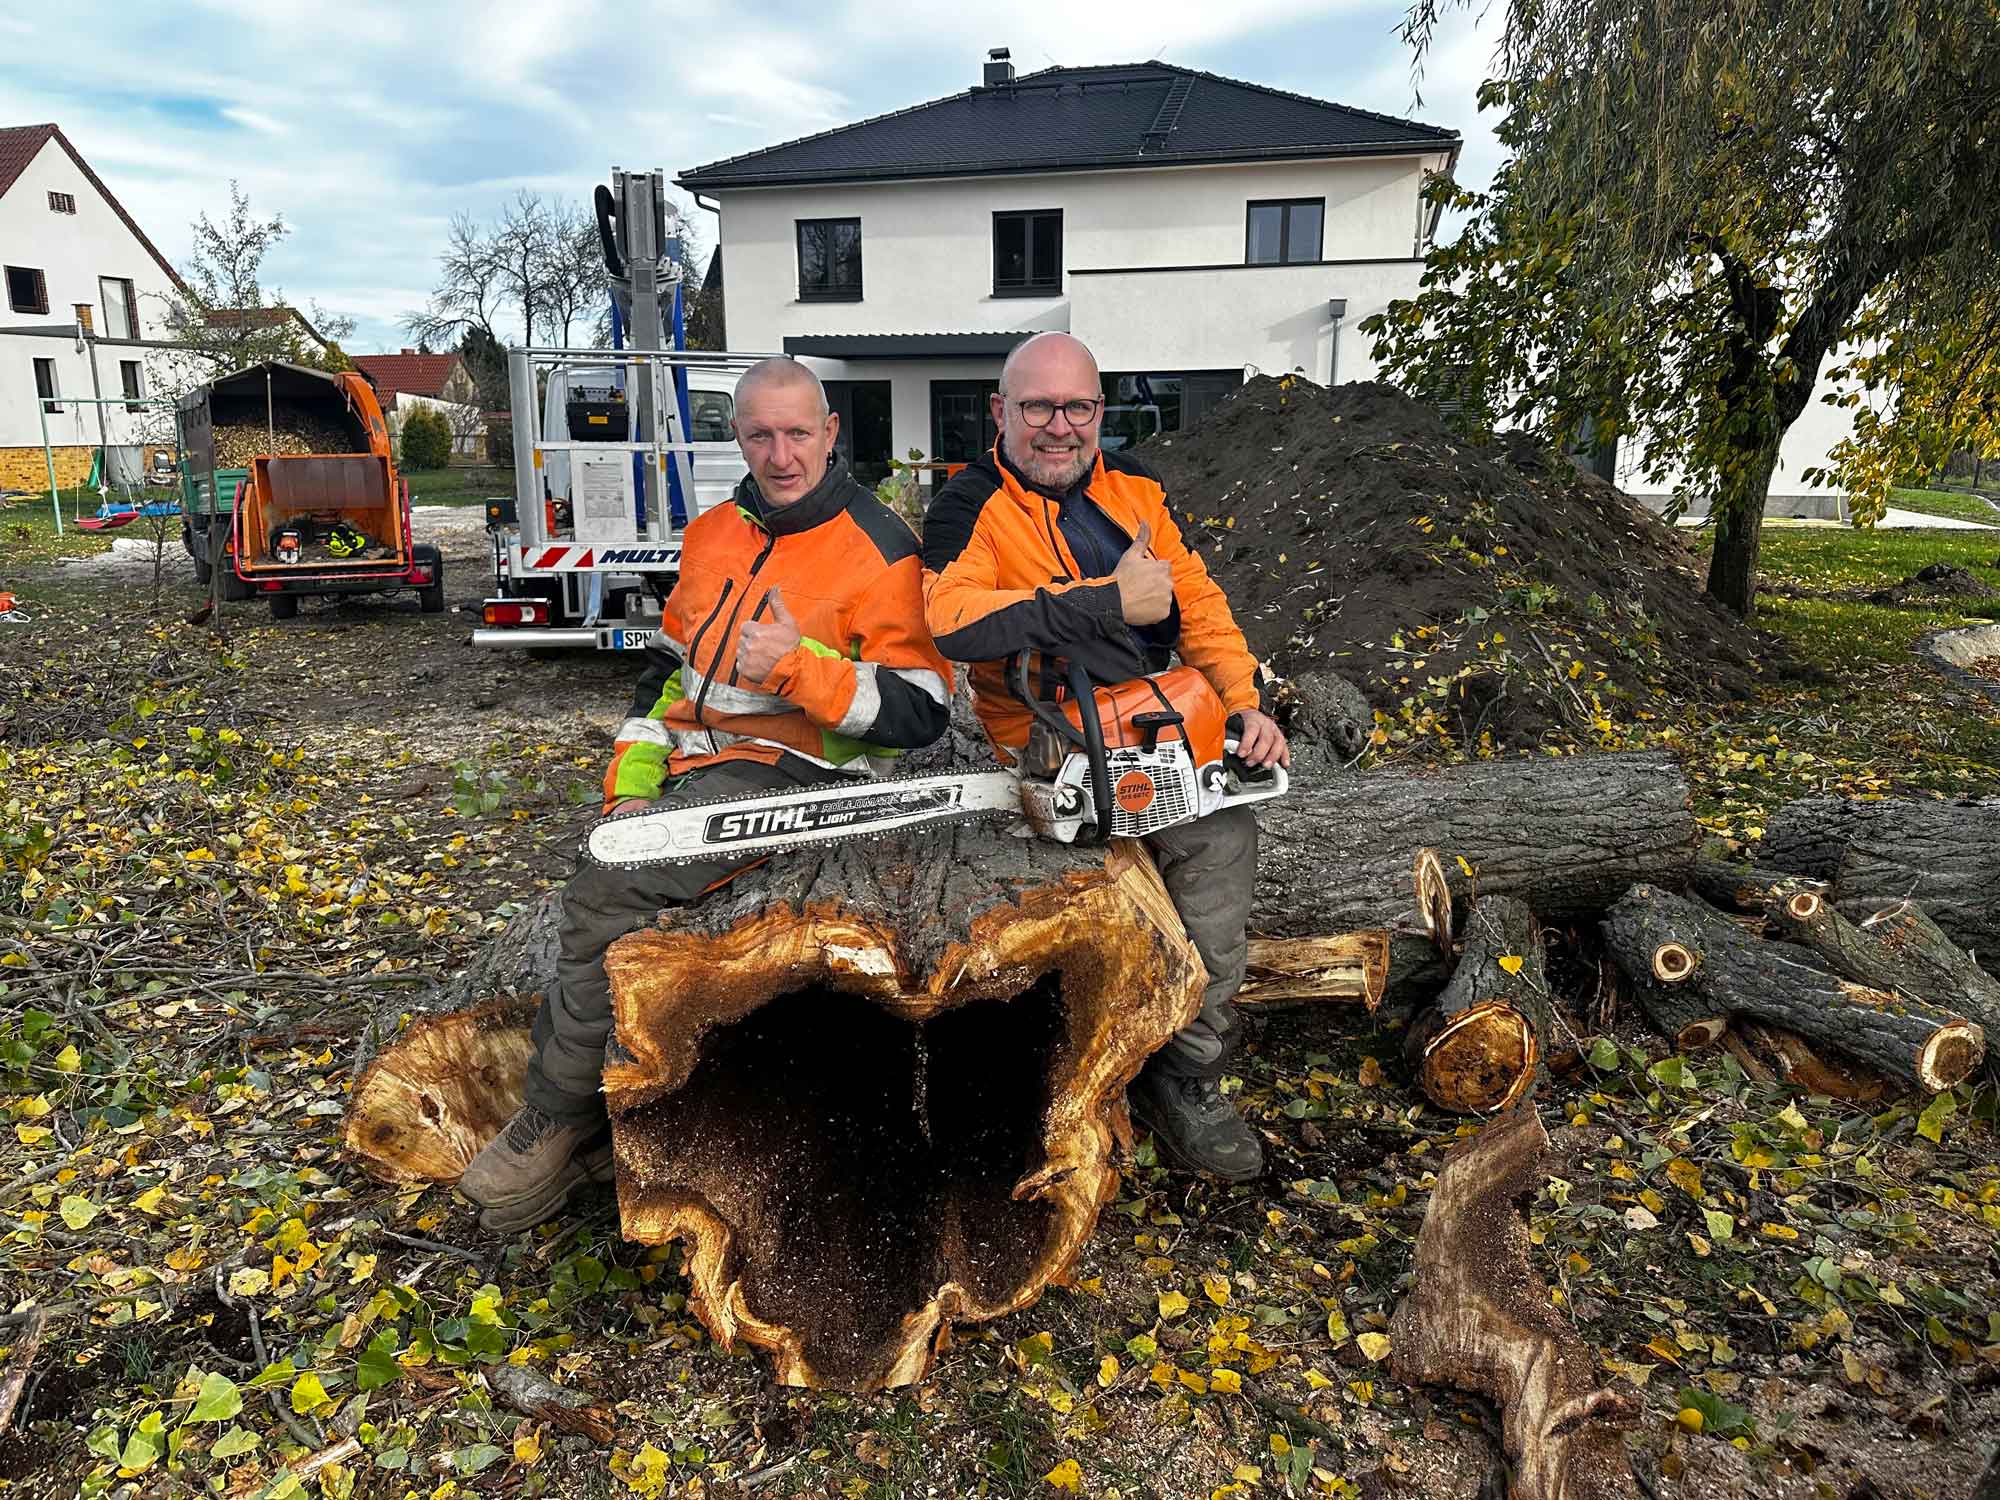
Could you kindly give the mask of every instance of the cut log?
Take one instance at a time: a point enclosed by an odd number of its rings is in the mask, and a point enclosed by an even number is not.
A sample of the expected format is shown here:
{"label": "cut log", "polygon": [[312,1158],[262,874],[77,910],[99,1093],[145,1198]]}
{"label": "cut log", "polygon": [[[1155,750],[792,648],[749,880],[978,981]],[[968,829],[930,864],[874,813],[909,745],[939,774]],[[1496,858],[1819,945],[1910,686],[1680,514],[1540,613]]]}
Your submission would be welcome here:
{"label": "cut log", "polygon": [[[1816,952],[1837,972],[1868,985],[1906,994],[1975,1021],[1990,1035],[2000,1041],[2000,981],[1987,974],[1918,907],[1905,902],[1876,913],[1858,925],[1829,905],[1824,892],[1815,882],[1802,880],[1774,885],[1764,900],[1769,919],[1782,933]],[[1988,1058],[1989,1069],[2000,1056],[2000,1048]]]}
{"label": "cut log", "polygon": [[1608,948],[1629,977],[1642,1008],[1664,1034],[1678,1038],[1694,1016],[1744,1018],[1797,1033],[1815,1048],[1831,1048],[1891,1079],[1935,1092],[1959,1083],[1979,1065],[1984,1049],[1983,1029],[1957,1012],[1837,975],[1811,952],[1792,944],[1764,941],[1705,904],[1648,886],[1635,886],[1608,913],[1602,927]]}
{"label": "cut log", "polygon": [[1512,1500],[1638,1500],[1621,1431],[1636,1424],[1640,1407],[1635,1395],[1597,1384],[1597,1357],[1550,1305],[1548,1287],[1532,1268],[1527,1225],[1519,1205],[1535,1196],[1545,1178],[1549,1138],[1531,1107],[1505,1114],[1447,1153],[1418,1234],[1411,1292],[1398,1307],[1391,1325],[1391,1369],[1403,1381],[1450,1386],[1488,1398],[1501,1408],[1502,1442],[1513,1472]]}
{"label": "cut log", "polygon": [[1262,848],[1253,928],[1259,935],[1291,937],[1383,927],[1421,930],[1413,874],[1417,850],[1436,850],[1461,913],[1472,896],[1515,896],[1547,923],[1570,917],[1595,918],[1633,882],[1685,887],[1699,842],[1686,777],[1672,757],[1648,752],[1468,764],[1438,772],[1344,771],[1316,746],[1294,756],[1294,795],[1261,807]]}
{"label": "cut log", "polygon": [[1539,1072],[1550,1007],[1541,936],[1533,913],[1521,902],[1506,896],[1487,896],[1476,902],[1466,923],[1462,955],[1443,993],[1411,1026],[1405,1049],[1426,1095],[1441,1107],[1458,1113],[1489,1114],[1510,1107],[1532,1088]]}
{"label": "cut log", "polygon": [[2000,966],[2000,798],[1970,801],[1802,799],[1781,807],[1768,824],[1759,857],[1762,864],[1834,883],[1837,907],[1858,920],[1905,900],[1918,903],[1953,943],[1968,950],[1990,974]]}
{"label": "cut log", "polygon": [[373,1176],[397,1183],[453,1182],[519,1106],[531,1047],[529,1031],[535,1007],[530,1000],[510,998],[414,1020],[366,1064],[353,1086],[344,1125],[344,1144]]}
{"label": "cut log", "polygon": [[[1775,886],[1801,881],[1806,878],[1784,870],[1701,857],[1696,860],[1688,891],[1713,906],[1727,912],[1764,914],[1766,897]],[[1828,883],[1813,880],[1809,885],[1824,892]]]}

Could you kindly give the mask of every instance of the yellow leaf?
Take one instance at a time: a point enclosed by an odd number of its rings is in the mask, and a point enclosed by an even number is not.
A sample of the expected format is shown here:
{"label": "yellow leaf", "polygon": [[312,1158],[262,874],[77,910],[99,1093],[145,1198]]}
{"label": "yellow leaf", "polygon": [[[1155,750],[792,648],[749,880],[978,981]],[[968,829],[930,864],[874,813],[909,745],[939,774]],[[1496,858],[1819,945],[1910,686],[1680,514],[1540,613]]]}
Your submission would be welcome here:
{"label": "yellow leaf", "polygon": [[1309,1369],[1304,1372],[1309,1388],[1316,1391],[1330,1388],[1335,1383],[1316,1369]]}
{"label": "yellow leaf", "polygon": [[308,1371],[300,1376],[291,1389],[290,1401],[293,1412],[301,1414],[311,1413],[329,1402],[329,1398],[319,1378],[315,1373]]}
{"label": "yellow leaf", "polygon": [[1176,1318],[1187,1312],[1189,1305],[1188,1299],[1178,1291],[1170,1291],[1159,1294],[1157,1304],[1161,1318],[1170,1319]]}
{"label": "yellow leaf", "polygon": [[1690,1197],[1698,1200],[1704,1195],[1705,1189],[1701,1173],[1698,1167],[1684,1158],[1677,1157],[1666,1164],[1666,1174],[1671,1184]]}
{"label": "yellow leaf", "polygon": [[1281,1459],[1288,1457],[1291,1451],[1291,1446],[1288,1439],[1281,1433],[1274,1432],[1269,1435],[1269,1447],[1274,1456]]}
{"label": "yellow leaf", "polygon": [[1205,1394],[1208,1388],[1206,1380],[1201,1376],[1191,1371],[1181,1370],[1177,1372],[1177,1379],[1190,1390],[1198,1394]]}
{"label": "yellow leaf", "polygon": [[1217,1306],[1226,1306],[1230,1299],[1230,1287],[1227,1279],[1220,1275],[1211,1273],[1203,1277],[1202,1284],[1206,1296]]}
{"label": "yellow leaf", "polygon": [[1767,1237],[1784,1240],[1795,1240],[1799,1238],[1799,1231],[1789,1226],[1767,1222],[1759,1226],[1760,1232]]}
{"label": "yellow leaf", "polygon": [[1375,1087],[1381,1085],[1384,1079],[1384,1075],[1378,1059],[1371,1055],[1363,1058],[1358,1070],[1357,1081],[1361,1087]]}
{"label": "yellow leaf", "polygon": [[1573,680],[1581,675],[1584,669],[1583,664],[1581,660],[1572,660],[1568,673],[1569,678]]}
{"label": "yellow leaf", "polygon": [[1455,856],[1456,862],[1464,875],[1469,879],[1475,878],[1475,873],[1473,868],[1462,855]]}
{"label": "yellow leaf", "polygon": [[1120,1365],[1115,1356],[1105,1355],[1101,1361],[1097,1377],[1098,1385],[1107,1388],[1114,1383],[1119,1373]]}
{"label": "yellow leaf", "polygon": [[1338,1307],[1328,1312],[1326,1325],[1328,1339],[1336,1347],[1345,1343],[1351,1335],[1343,1313]]}
{"label": "yellow leaf", "polygon": [[1237,1371],[1227,1368],[1214,1370],[1209,1377],[1210,1390],[1227,1394],[1241,1394],[1241,1379]]}
{"label": "yellow leaf", "polygon": [[1498,966],[1509,975],[1519,975],[1524,965],[1524,958],[1519,955],[1508,954],[1499,956],[1497,960]]}
{"label": "yellow leaf", "polygon": [[1043,1477],[1046,1483],[1054,1488],[1074,1494],[1080,1492],[1082,1473],[1080,1466],[1075,1459],[1065,1459],[1049,1471]]}
{"label": "yellow leaf", "polygon": [[52,1060],[53,1065],[58,1071],[69,1073],[78,1071],[81,1061],[80,1054],[74,1044],[67,1044]]}
{"label": "yellow leaf", "polygon": [[540,1427],[533,1427],[517,1435],[513,1442],[513,1452],[516,1461],[524,1465],[532,1465],[538,1461],[542,1453],[541,1432]]}
{"label": "yellow leaf", "polygon": [[156,1185],[136,1197],[133,1206],[146,1214],[157,1215],[161,1212],[161,1206],[167,1195],[163,1185]]}
{"label": "yellow leaf", "polygon": [[1374,1332],[1359,1334],[1355,1341],[1363,1354],[1371,1361],[1379,1361],[1387,1356],[1391,1347],[1391,1340],[1387,1335]]}
{"label": "yellow leaf", "polygon": [[1692,1433],[1700,1433],[1704,1426],[1704,1415],[1696,1408],[1686,1407],[1679,1411],[1677,1421],[1681,1427]]}
{"label": "yellow leaf", "polygon": [[41,1118],[49,1114],[53,1106],[44,1094],[25,1098],[11,1106],[13,1112],[31,1119]]}
{"label": "yellow leaf", "polygon": [[14,1131],[22,1145],[32,1146],[53,1135],[51,1129],[47,1127],[22,1124],[17,1124]]}

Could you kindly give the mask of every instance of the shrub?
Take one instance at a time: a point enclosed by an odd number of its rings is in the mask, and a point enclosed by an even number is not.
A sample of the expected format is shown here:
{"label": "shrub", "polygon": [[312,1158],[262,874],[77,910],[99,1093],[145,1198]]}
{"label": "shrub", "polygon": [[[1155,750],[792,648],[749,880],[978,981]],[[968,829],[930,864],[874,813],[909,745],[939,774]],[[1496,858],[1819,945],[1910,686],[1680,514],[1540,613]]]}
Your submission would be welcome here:
{"label": "shrub", "polygon": [[485,442],[487,462],[493,466],[510,470],[514,467],[515,457],[511,418],[488,418]]}
{"label": "shrub", "polygon": [[401,467],[410,470],[432,470],[447,467],[452,454],[453,440],[449,424],[444,415],[428,407],[419,406],[405,417],[401,430]]}

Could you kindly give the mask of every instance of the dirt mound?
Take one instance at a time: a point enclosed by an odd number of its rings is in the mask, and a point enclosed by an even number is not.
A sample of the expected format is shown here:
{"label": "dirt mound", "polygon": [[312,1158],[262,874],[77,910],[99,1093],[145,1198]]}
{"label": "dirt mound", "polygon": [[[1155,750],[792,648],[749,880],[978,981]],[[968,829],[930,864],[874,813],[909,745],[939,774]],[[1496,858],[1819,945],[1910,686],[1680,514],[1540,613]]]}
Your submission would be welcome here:
{"label": "dirt mound", "polygon": [[1302,381],[1260,377],[1223,403],[1192,431],[1147,443],[1138,454],[1162,473],[1183,532],[1225,589],[1253,648],[1275,673],[1309,684],[1314,673],[1338,672],[1361,686],[1390,742],[1453,740],[1468,748],[1532,745],[1556,731],[1608,742],[1620,721],[1663,718],[1677,706],[1745,697],[1775,648],[1704,594],[1702,579],[1682,538],[1629,497],[1520,435],[1475,447],[1450,434],[1437,410],[1381,383],[1323,389]]}
{"label": "dirt mound", "polygon": [[1896,605],[1935,597],[1984,599],[1993,597],[2000,590],[1981,580],[1965,568],[1945,562],[1937,562],[1925,566],[1892,586],[1863,593],[1861,597],[1865,602],[1881,605]]}

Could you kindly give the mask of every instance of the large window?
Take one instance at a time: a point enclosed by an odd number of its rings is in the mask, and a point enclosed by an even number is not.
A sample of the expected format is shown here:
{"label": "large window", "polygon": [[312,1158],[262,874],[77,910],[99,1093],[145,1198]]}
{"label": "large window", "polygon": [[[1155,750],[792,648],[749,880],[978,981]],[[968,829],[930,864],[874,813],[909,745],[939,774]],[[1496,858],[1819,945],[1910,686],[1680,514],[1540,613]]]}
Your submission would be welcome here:
{"label": "large window", "polygon": [[854,301],[862,298],[861,225],[860,218],[796,220],[799,269],[799,297],[801,301]]}
{"label": "large window", "polygon": [[4,270],[8,306],[13,312],[46,314],[49,310],[45,278],[42,270],[9,265]]}
{"label": "large window", "polygon": [[1062,264],[1062,213],[1057,211],[998,213],[994,214],[994,288],[994,296],[1059,295],[1061,288]]}
{"label": "large window", "polygon": [[100,277],[100,293],[105,316],[105,337],[135,339],[139,337],[134,286],[132,280]]}
{"label": "large window", "polygon": [[1254,202],[1248,204],[1246,247],[1246,264],[1316,263],[1321,259],[1324,199]]}
{"label": "large window", "polygon": [[59,414],[63,408],[56,402],[59,395],[54,358],[35,358],[33,362],[36,390],[43,403],[44,410],[51,414]]}

